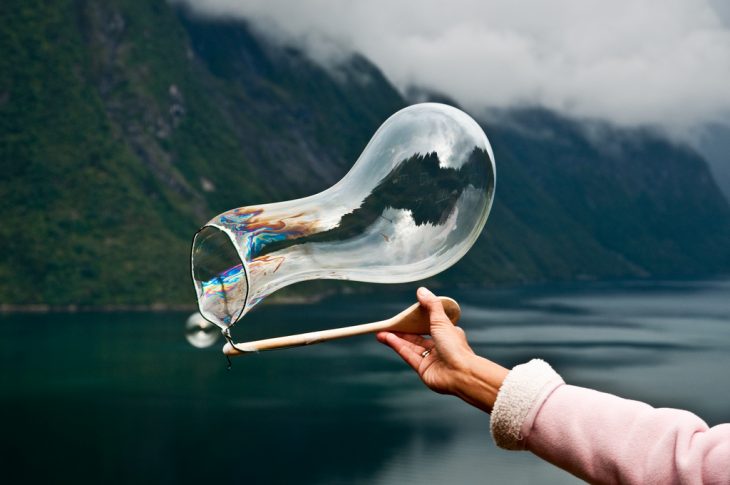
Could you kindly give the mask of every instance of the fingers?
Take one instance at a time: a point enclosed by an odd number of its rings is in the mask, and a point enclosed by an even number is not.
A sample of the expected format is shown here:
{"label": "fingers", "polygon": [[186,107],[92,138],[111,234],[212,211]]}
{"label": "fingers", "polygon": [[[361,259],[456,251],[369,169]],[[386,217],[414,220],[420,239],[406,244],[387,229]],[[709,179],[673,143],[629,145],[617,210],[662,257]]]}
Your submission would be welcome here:
{"label": "fingers", "polygon": [[377,339],[382,343],[386,344],[398,353],[403,360],[417,372],[423,359],[421,352],[415,349],[416,345],[390,332],[379,332],[377,335]]}
{"label": "fingers", "polygon": [[429,315],[431,325],[443,325],[447,324],[452,327],[452,324],[445,312],[440,299],[434,295],[431,291],[424,287],[420,287],[417,292],[417,297],[420,303],[427,311]]}
{"label": "fingers", "polygon": [[[425,350],[433,348],[434,345],[431,341],[415,335],[389,332],[381,332],[377,334],[377,339],[381,342],[393,348],[397,351],[402,346],[408,348],[418,355],[422,354]],[[398,345],[398,349],[391,344],[396,342]],[[396,337],[396,339],[390,339],[390,335]]]}
{"label": "fingers", "polygon": [[435,347],[435,343],[431,340],[415,334],[408,334],[397,332],[381,332],[376,335],[378,340],[382,343],[388,344],[387,339],[387,333],[392,333],[397,337],[404,341],[403,344],[408,347],[416,353],[420,355],[426,350],[431,350]]}
{"label": "fingers", "polygon": [[394,333],[399,337],[411,343],[418,347],[414,350],[422,352],[427,349],[434,347],[434,342],[430,339],[425,338],[419,335],[413,334],[405,334],[398,332]]}

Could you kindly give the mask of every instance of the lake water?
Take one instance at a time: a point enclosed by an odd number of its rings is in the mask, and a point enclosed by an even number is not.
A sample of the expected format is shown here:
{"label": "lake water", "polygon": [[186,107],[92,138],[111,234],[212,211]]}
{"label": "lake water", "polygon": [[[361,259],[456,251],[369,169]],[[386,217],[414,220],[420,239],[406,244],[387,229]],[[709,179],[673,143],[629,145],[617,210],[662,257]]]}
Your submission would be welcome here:
{"label": "lake water", "polygon": [[[505,452],[494,447],[488,432],[489,417],[454,398],[430,393],[401,361],[371,336],[237,358],[228,372],[219,345],[203,350],[191,347],[182,335],[187,313],[84,314],[0,315],[0,403],[3,413],[1,456],[3,481],[87,483],[256,483],[368,484],[573,483],[578,480],[526,453]],[[711,424],[730,421],[730,281],[681,283],[599,284],[572,287],[440,292],[456,297],[463,309],[462,325],[477,352],[509,366],[537,356],[545,358],[570,382],[665,406],[689,408]],[[385,297],[339,296],[314,305],[263,306],[244,319],[234,332],[239,340],[360,323],[390,316],[414,301],[412,294],[396,293]]]}

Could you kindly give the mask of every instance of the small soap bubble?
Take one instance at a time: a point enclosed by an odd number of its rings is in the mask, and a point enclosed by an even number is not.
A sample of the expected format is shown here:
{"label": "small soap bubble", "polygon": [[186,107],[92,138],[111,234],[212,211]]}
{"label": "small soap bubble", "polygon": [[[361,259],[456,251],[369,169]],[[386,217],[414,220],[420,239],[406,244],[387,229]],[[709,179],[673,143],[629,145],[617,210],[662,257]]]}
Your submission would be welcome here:
{"label": "small soap bubble", "polygon": [[188,342],[193,346],[197,348],[206,348],[212,346],[219,338],[221,333],[219,327],[206,320],[201,314],[196,312],[190,315],[185,324],[185,336]]}

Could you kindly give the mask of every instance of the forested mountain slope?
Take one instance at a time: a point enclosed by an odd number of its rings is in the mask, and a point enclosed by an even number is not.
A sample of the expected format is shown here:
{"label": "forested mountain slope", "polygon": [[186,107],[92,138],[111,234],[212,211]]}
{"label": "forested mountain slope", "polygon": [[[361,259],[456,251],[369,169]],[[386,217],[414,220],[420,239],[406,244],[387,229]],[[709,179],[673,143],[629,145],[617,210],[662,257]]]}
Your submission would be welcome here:
{"label": "forested mountain slope", "polygon": [[[94,305],[194,302],[188,273],[189,245],[196,228],[219,212],[237,206],[283,200],[319,192],[343,176],[382,121],[408,103],[370,61],[358,56],[335,68],[323,68],[298,50],[265,41],[242,22],[196,18],[161,1],[98,0],[45,2],[9,0],[0,5],[0,145],[2,214],[0,228],[0,304]],[[438,278],[438,282],[474,285],[593,278],[669,277],[726,274],[730,266],[730,211],[701,157],[650,132],[568,120],[543,110],[517,110],[479,117],[495,150],[498,177],[494,210],[480,241],[461,263]]]}

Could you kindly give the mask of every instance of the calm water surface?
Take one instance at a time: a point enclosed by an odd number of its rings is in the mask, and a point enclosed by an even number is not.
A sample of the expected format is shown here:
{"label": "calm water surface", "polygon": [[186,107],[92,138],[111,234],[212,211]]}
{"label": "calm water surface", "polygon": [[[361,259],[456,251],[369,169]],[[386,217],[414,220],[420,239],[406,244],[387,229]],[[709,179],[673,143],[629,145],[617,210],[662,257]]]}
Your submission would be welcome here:
{"label": "calm water surface", "polygon": [[[501,451],[490,442],[488,417],[453,398],[428,392],[394,355],[369,337],[238,358],[229,372],[217,346],[204,350],[192,348],[182,336],[186,313],[160,314],[0,315],[0,404],[3,414],[1,459],[4,482],[125,483],[338,483],[386,484],[401,483],[573,483],[577,480],[527,454]],[[654,405],[690,408],[711,424],[730,421],[730,281],[636,284],[509,290],[443,291],[459,299],[463,309],[462,324],[477,352],[510,366],[536,356],[546,358],[569,382],[648,401]],[[238,338],[255,338],[352,324],[387,317],[413,302],[413,295],[400,293],[373,302],[362,296],[339,297],[311,306],[262,306],[235,328]]]}

